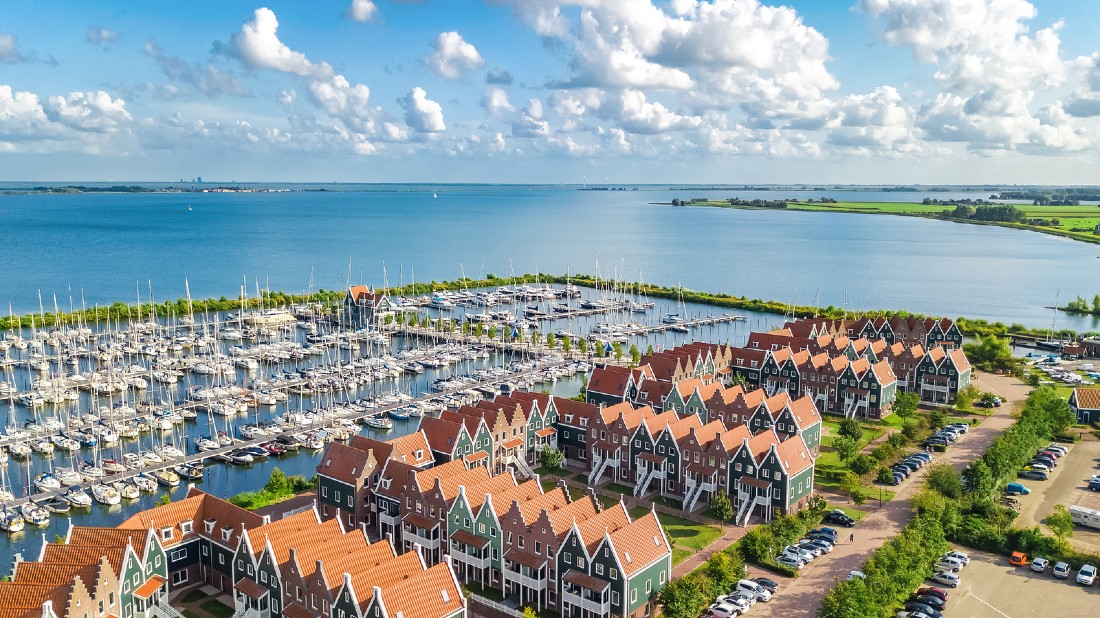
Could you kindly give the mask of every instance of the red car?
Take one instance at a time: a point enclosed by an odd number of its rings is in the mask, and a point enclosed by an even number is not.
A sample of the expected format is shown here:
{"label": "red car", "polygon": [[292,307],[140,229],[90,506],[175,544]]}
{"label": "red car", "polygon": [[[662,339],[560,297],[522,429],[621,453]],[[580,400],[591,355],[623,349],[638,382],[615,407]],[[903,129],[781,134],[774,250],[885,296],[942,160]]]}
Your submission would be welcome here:
{"label": "red car", "polygon": [[934,587],[923,587],[916,590],[916,595],[921,596],[934,596],[940,598],[946,602],[948,597],[947,591]]}

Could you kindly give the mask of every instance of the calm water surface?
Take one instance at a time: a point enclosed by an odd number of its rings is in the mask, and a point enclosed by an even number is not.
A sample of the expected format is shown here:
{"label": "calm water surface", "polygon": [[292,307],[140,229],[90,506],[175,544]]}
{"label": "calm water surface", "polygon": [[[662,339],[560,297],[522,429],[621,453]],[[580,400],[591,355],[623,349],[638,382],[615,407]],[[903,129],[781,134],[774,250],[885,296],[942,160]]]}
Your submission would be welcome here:
{"label": "calm water surface", "polygon": [[[1100,292],[1100,247],[1029,232],[892,216],[672,207],[649,204],[679,197],[834,197],[838,199],[917,201],[928,195],[943,199],[957,194],[698,190],[580,191],[572,188],[504,186],[383,186],[343,185],[328,193],[0,195],[0,303],[11,303],[17,311],[37,310],[40,289],[48,310],[56,293],[63,308],[82,293],[90,305],[146,298],[150,282],[157,299],[181,297],[188,279],[193,297],[237,296],[243,279],[254,294],[256,285],[290,291],[307,290],[312,273],[315,288],[342,288],[347,281],[382,284],[384,264],[389,283],[453,279],[457,277],[530,272],[595,272],[597,261],[604,277],[617,271],[626,278],[805,304],[845,306],[854,309],[900,308],[912,311],[1050,326],[1054,301]],[[1097,330],[1100,320],[1060,315],[1057,325]]]}

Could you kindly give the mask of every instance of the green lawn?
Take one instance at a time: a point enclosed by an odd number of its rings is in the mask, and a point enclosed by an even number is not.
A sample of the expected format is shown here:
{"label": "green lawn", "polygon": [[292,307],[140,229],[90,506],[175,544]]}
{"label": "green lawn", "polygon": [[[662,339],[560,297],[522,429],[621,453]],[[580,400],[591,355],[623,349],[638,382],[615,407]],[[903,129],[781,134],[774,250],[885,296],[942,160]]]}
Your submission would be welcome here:
{"label": "green lawn", "polygon": [[209,595],[198,589],[190,591],[182,597],[179,601],[186,604],[192,603],[209,598]]}
{"label": "green lawn", "polygon": [[688,550],[674,547],[672,551],[672,564],[676,565],[682,562],[692,555],[695,552]]}
{"label": "green lawn", "polygon": [[234,609],[215,599],[211,599],[199,605],[202,609],[219,618],[228,618],[232,617],[234,613]]}
{"label": "green lawn", "polygon": [[191,610],[187,609],[183,609],[181,613],[186,618],[201,618],[200,616]]}
{"label": "green lawn", "polygon": [[858,521],[866,515],[866,512],[852,507],[849,505],[834,503],[828,503],[828,509],[839,509],[849,516]]}
{"label": "green lawn", "polygon": [[[721,537],[722,531],[718,526],[697,522],[667,514],[658,511],[657,515],[659,520],[671,539],[673,544],[696,550],[701,550]],[[651,509],[641,506],[630,508],[629,513],[632,519],[637,519],[649,513]]]}
{"label": "green lawn", "polygon": [[551,470],[543,466],[539,466],[533,470],[537,474],[541,477],[544,476],[562,476],[563,471],[559,469],[557,470]]}
{"label": "green lawn", "polygon": [[613,494],[622,494],[626,496],[633,496],[633,487],[628,487],[619,483],[611,482],[602,489]]}

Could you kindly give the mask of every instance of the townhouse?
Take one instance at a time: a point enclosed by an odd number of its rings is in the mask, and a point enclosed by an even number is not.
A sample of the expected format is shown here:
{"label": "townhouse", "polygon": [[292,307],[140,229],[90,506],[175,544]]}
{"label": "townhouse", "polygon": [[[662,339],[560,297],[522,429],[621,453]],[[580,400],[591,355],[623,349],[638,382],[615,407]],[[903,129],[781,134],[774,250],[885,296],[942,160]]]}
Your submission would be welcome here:
{"label": "townhouse", "polygon": [[346,323],[357,329],[377,325],[386,315],[394,315],[396,308],[386,295],[364,285],[348,286],[343,304],[343,317]]}
{"label": "townhouse", "polygon": [[1083,424],[1090,424],[1100,419],[1100,388],[1075,388],[1069,400],[1070,407],[1075,413],[1077,418],[1077,422]]}
{"label": "townhouse", "polygon": [[954,349],[937,346],[931,348],[917,363],[913,374],[914,392],[918,392],[922,401],[944,404],[953,403],[959,391],[969,386],[972,372],[971,366],[962,349]]}

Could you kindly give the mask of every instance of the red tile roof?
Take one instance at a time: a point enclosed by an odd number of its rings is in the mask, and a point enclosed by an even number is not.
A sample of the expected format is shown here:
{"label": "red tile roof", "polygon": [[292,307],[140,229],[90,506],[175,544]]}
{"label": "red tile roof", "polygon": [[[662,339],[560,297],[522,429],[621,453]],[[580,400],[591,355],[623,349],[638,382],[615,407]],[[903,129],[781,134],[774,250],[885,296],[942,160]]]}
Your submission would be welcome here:
{"label": "red tile roof", "polygon": [[625,575],[632,575],[662,557],[671,556],[671,548],[655,514],[651,511],[634,521],[612,532],[610,536],[613,548],[618,556]]}
{"label": "red tile roof", "polygon": [[398,583],[382,588],[381,596],[388,615],[404,618],[438,618],[449,615],[465,607],[465,600],[447,563],[440,563],[419,574],[413,576]]}
{"label": "red tile roof", "polygon": [[1076,388],[1073,392],[1076,405],[1078,409],[1085,409],[1087,410],[1100,409],[1100,388]]}

